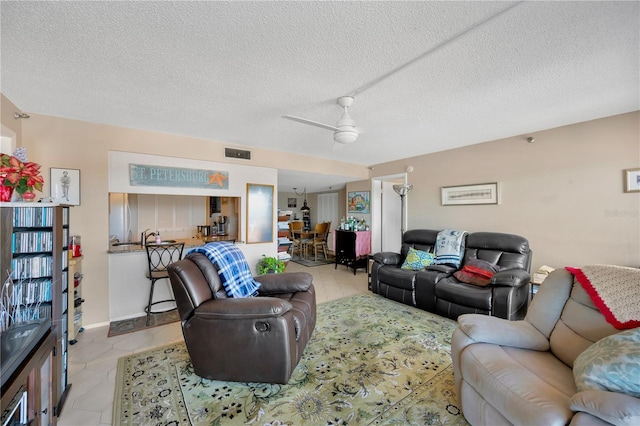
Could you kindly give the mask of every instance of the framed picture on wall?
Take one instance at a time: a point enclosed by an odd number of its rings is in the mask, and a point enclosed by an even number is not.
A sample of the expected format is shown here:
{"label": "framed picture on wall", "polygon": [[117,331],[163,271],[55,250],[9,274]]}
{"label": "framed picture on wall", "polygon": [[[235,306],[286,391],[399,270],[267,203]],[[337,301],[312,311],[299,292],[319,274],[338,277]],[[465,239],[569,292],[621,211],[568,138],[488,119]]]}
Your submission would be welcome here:
{"label": "framed picture on wall", "polygon": [[498,191],[498,183],[485,183],[483,184],[479,184],[443,187],[441,189],[441,205],[467,205],[490,204],[499,204]]}
{"label": "framed picture on wall", "polygon": [[635,169],[628,169],[624,170],[624,193],[635,192],[640,192],[640,168]]}
{"label": "framed picture on wall", "polygon": [[288,208],[297,208],[297,198],[288,198],[288,205],[287,203]]}
{"label": "framed picture on wall", "polygon": [[53,202],[70,205],[80,205],[80,170],[76,169],[60,168],[50,168],[50,194]]}
{"label": "framed picture on wall", "polygon": [[348,213],[370,214],[370,191],[355,191],[353,192],[348,192]]}
{"label": "framed picture on wall", "polygon": [[274,185],[248,184],[247,186],[247,243],[260,243],[273,242],[274,236],[273,195]]}

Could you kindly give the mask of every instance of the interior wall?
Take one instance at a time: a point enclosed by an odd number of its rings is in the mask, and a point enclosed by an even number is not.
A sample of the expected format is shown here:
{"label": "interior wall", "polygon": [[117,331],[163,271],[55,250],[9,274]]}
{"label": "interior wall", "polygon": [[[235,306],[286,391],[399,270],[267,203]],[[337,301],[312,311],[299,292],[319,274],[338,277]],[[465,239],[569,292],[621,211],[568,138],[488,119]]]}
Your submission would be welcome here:
{"label": "interior wall", "polygon": [[[499,140],[378,165],[374,166],[374,176],[382,176],[400,172],[410,165],[414,168],[407,181],[415,187],[408,197],[408,229],[425,228],[434,229],[453,228],[471,231],[493,231],[520,234],[528,239],[534,254],[532,268],[536,270],[544,264],[557,268],[593,264],[611,264],[640,267],[640,193],[623,193],[623,169],[640,168],[640,111],[563,127],[535,132],[527,135]],[[474,205],[442,206],[440,192],[443,186],[465,185],[489,182],[500,182],[500,203],[496,205]],[[525,141],[528,136],[536,138],[532,144]]]}
{"label": "interior wall", "polygon": [[[80,169],[81,176],[81,205],[71,209],[71,235],[82,235],[84,259],[83,268],[87,284],[83,290],[85,301],[84,325],[103,324],[109,320],[108,239],[109,220],[108,209],[108,151],[117,151],[165,156],[169,164],[175,159],[215,161],[246,166],[258,166],[274,168],[296,169],[297,165],[312,173],[347,174],[366,179],[369,171],[365,166],[313,158],[303,155],[280,153],[274,155],[273,151],[262,149],[252,149],[252,160],[226,159],[223,152],[226,144],[187,137],[119,127],[36,114],[31,114],[31,118],[22,121],[21,139],[28,152],[29,160],[41,164],[45,183],[41,197],[49,196],[49,167]],[[9,123],[14,119],[6,114],[8,100],[2,97],[2,124]],[[253,178],[250,173],[246,178]]]}
{"label": "interior wall", "polygon": [[[371,225],[371,180],[361,180],[347,183],[345,192],[344,196],[345,210],[345,216],[350,217],[352,216],[359,220],[363,217],[367,224]],[[369,200],[370,204],[369,213],[357,213],[349,212],[348,200],[348,193],[356,191],[361,192],[365,191],[369,191]]]}
{"label": "interior wall", "polygon": [[22,146],[22,122],[29,119],[14,119],[15,112],[22,113],[10,100],[0,93],[0,121],[1,125],[0,130],[0,137],[2,137],[2,144],[0,150],[0,152],[11,154],[16,147]]}

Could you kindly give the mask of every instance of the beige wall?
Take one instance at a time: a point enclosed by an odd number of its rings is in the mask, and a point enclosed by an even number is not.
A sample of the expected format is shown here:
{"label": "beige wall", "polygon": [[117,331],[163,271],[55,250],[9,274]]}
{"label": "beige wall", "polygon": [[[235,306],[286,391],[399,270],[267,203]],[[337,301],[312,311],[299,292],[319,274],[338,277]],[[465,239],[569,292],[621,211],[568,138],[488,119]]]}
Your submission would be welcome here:
{"label": "beige wall", "polygon": [[[29,160],[41,164],[45,181],[43,196],[49,195],[49,167],[81,169],[81,205],[71,209],[71,235],[82,235],[83,255],[83,270],[85,277],[83,295],[86,300],[83,320],[86,325],[106,323],[109,319],[108,248],[108,151],[120,151],[142,153],[189,159],[215,161],[237,164],[302,170],[297,165],[312,173],[343,174],[345,170],[354,177],[363,179],[368,177],[368,169],[363,166],[291,154],[277,153],[268,150],[251,148],[253,160],[224,159],[224,147],[230,145],[180,136],[117,127],[35,114],[31,114],[31,118],[22,121],[22,145],[27,148]],[[2,125],[13,123],[13,112],[6,114],[8,100],[2,96]]]}
{"label": "beige wall", "polygon": [[[488,142],[471,146],[378,165],[373,168],[375,177],[402,173],[409,164],[415,168],[407,180],[415,187],[408,197],[408,229],[423,228],[439,229],[454,228],[472,231],[494,231],[520,234],[528,238],[534,253],[532,270],[546,264],[556,268],[601,263],[640,267],[640,193],[623,193],[623,169],[640,168],[640,111],[559,128],[534,132],[535,143],[526,142],[527,135]],[[500,205],[440,206],[440,187],[445,186],[497,182],[501,185],[501,200]]]}
{"label": "beige wall", "polygon": [[[640,167],[640,113],[637,112],[534,133],[536,143],[528,144],[525,136],[494,141],[463,148],[377,165],[374,169],[375,177],[403,173],[407,165],[415,166],[408,179],[415,188],[408,197],[408,229],[445,227],[518,233],[528,238],[534,251],[534,270],[543,263],[554,267],[600,263],[640,266],[640,193],[622,193],[622,169]],[[18,144],[27,147],[29,160],[42,164],[46,181],[50,166],[81,169],[81,206],[73,208],[71,214],[71,233],[82,235],[85,281],[85,325],[108,321],[108,178],[108,150],[114,150],[305,171],[313,173],[346,174],[363,181],[348,186],[347,190],[366,190],[369,168],[358,165],[252,148],[252,162],[222,158],[225,144],[185,137],[116,127],[34,114],[28,119],[14,120],[14,105],[2,95],[2,125],[10,128],[18,134]],[[500,181],[502,189],[502,203],[496,206],[440,206],[440,186]],[[49,186],[45,181],[44,196],[48,195]],[[346,191],[340,196],[346,199]]]}
{"label": "beige wall", "polygon": [[[371,180],[361,180],[363,181],[358,181],[347,183],[346,190],[344,194],[344,198],[345,212],[344,216],[353,216],[357,218],[357,219],[364,218],[367,224],[371,225],[371,213],[366,214],[360,213],[348,213],[348,193],[355,191],[370,191],[370,203],[371,201]],[[371,212],[371,207],[369,211]]]}
{"label": "beige wall", "polygon": [[[1,93],[0,94],[0,117],[1,129],[0,136],[14,139],[15,146],[18,147],[22,145],[22,124],[25,119],[15,119],[14,116],[15,112],[21,113],[22,111],[15,106],[12,102]],[[10,149],[0,149],[0,151],[11,151],[6,153],[13,153]],[[2,147],[4,148],[4,142]]]}

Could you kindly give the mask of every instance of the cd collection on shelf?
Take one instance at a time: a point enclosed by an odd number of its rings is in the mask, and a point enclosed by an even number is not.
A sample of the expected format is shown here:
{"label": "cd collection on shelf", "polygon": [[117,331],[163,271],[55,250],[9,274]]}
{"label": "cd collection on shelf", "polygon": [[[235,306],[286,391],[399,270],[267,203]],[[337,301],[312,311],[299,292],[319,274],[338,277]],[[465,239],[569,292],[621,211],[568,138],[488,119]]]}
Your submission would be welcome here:
{"label": "cd collection on shelf", "polygon": [[51,227],[53,224],[53,211],[49,208],[16,208],[13,218],[13,227]]}
{"label": "cd collection on shelf", "polygon": [[13,283],[12,290],[12,298],[11,296],[12,305],[16,305],[20,304],[25,305],[33,304],[39,302],[51,302],[52,298],[51,291],[51,285],[52,283],[50,278],[46,278],[42,279],[38,279],[29,281],[24,281]]}
{"label": "cd collection on shelf", "polygon": [[11,260],[12,272],[12,278],[23,280],[23,279],[36,278],[51,276],[53,267],[50,255],[40,254],[42,255],[36,255],[29,257],[17,257]]}
{"label": "cd collection on shelf", "polygon": [[22,253],[45,252],[51,252],[53,248],[53,232],[23,231],[17,231],[12,234],[12,252],[18,254]]}

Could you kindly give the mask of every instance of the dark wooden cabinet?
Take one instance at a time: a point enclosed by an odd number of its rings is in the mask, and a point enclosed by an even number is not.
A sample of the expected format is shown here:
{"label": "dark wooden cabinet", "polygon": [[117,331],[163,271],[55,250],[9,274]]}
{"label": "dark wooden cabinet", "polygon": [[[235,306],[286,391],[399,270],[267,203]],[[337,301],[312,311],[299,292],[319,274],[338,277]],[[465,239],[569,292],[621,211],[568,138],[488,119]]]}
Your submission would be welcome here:
{"label": "dark wooden cabinet", "polygon": [[[337,268],[338,264],[342,264],[353,269],[355,276],[357,268],[364,268],[368,273],[368,255],[370,252],[370,231],[353,231],[335,230],[335,264],[334,269]],[[362,238],[360,244],[357,240]]]}
{"label": "dark wooden cabinet", "polygon": [[[2,335],[3,352],[3,364],[7,355],[14,364],[8,369],[3,368],[3,374],[7,380],[3,382],[0,404],[2,414],[1,425],[10,424],[52,425],[56,424],[56,418],[54,414],[53,386],[55,378],[55,370],[54,357],[56,342],[49,323],[42,321],[38,324],[31,322],[19,324]],[[16,353],[7,353],[13,349]]]}

